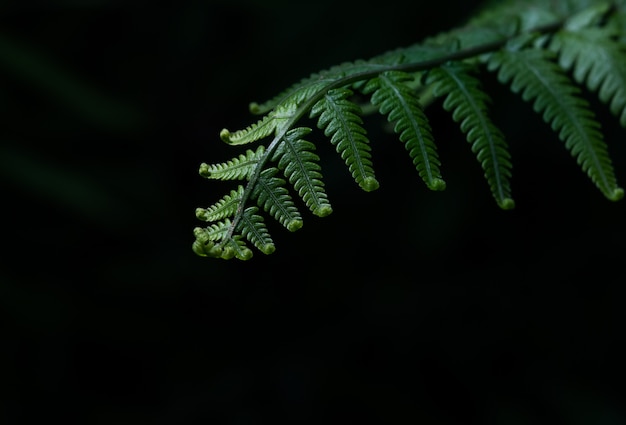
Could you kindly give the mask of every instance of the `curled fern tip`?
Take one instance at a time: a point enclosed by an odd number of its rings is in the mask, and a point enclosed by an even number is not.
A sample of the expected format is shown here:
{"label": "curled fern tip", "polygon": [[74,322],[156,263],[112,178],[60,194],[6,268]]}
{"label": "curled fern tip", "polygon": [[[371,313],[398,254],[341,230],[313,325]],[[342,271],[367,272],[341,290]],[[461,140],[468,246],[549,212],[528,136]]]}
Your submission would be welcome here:
{"label": "curled fern tip", "polygon": [[624,190],[621,188],[617,188],[615,189],[614,189],[608,198],[612,201],[618,201],[624,198]]}
{"label": "curled fern tip", "polygon": [[430,190],[437,191],[442,191],[446,189],[446,183],[443,179],[439,178],[434,178],[429,184],[428,186]]}
{"label": "curled fern tip", "polygon": [[256,102],[251,102],[249,105],[249,112],[255,115],[261,113],[261,109],[259,104]]}
{"label": "curled fern tip", "polygon": [[286,226],[289,231],[294,232],[300,229],[303,225],[303,221],[299,219],[293,219],[295,220],[291,220]]}
{"label": "curled fern tip", "polygon": [[208,177],[210,175],[209,166],[207,163],[202,163],[199,168],[199,174],[204,177]]}
{"label": "curled fern tip", "polygon": [[314,210],[313,213],[314,214],[320,217],[325,217],[329,215],[333,212],[332,207],[328,205],[324,205]]}
{"label": "curled fern tip", "polygon": [[231,132],[227,129],[225,128],[221,130],[219,135],[221,140],[224,142],[228,143],[230,142]]}
{"label": "curled fern tip", "polygon": [[511,210],[515,208],[515,203],[513,199],[509,198],[505,198],[498,202],[501,209],[506,210]]}
{"label": "curled fern tip", "polygon": [[370,192],[378,189],[380,185],[378,181],[373,177],[368,177],[363,180],[363,181],[361,185],[362,189],[367,192]]}
{"label": "curled fern tip", "polygon": [[268,255],[272,254],[275,250],[275,246],[273,243],[270,243],[266,244],[262,247],[260,249],[264,254]]}

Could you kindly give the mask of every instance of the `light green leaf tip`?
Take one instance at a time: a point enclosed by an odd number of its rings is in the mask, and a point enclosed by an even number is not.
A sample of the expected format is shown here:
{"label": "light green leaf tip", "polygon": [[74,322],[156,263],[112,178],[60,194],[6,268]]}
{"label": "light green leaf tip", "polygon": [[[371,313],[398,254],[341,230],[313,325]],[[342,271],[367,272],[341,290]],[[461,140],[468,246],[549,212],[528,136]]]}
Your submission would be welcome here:
{"label": "light green leaf tip", "polygon": [[363,181],[361,186],[363,190],[367,191],[365,192],[370,192],[378,189],[380,185],[377,179],[373,177],[366,177]]}
{"label": "light green leaf tip", "polygon": [[515,201],[512,199],[507,197],[499,201],[499,207],[504,210],[511,210],[515,208]]}
{"label": "light green leaf tip", "polygon": [[313,214],[319,217],[325,217],[329,215],[333,212],[332,207],[329,205],[322,205],[313,211]]}
{"label": "light green leaf tip", "polygon": [[618,201],[624,198],[624,190],[620,187],[619,187],[614,189],[611,193],[607,195],[607,198],[612,201]]}
{"label": "light green leaf tip", "polygon": [[433,178],[429,185],[428,186],[430,190],[437,191],[442,191],[446,189],[446,181],[440,178]]}
{"label": "light green leaf tip", "polygon": [[290,221],[286,226],[289,231],[294,232],[300,229],[303,225],[303,221],[299,219],[294,219]]}

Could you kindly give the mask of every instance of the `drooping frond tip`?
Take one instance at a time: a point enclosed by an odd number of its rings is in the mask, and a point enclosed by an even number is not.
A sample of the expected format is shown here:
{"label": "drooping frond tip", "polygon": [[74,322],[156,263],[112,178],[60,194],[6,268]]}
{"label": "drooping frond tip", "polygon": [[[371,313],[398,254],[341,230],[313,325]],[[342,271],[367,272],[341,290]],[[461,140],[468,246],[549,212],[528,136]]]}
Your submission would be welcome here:
{"label": "drooping frond tip", "polygon": [[[237,187],[207,207],[196,209],[196,217],[207,225],[194,229],[193,251],[200,256],[246,260],[252,258],[253,248],[265,254],[272,254],[276,248],[265,221],[269,216],[293,233],[303,226],[302,206],[315,216],[324,217],[332,213],[321,161],[316,149],[317,138],[309,137],[313,130],[298,123],[303,117],[312,119],[343,161],[355,183],[366,193],[380,188],[372,158],[373,147],[363,120],[364,111],[376,112],[389,122],[395,135],[403,144],[419,177],[428,189],[438,191],[446,189],[437,148],[436,129],[431,128],[427,110],[437,98],[462,132],[481,169],[496,204],[506,211],[515,207],[511,189],[512,159],[505,133],[491,117],[491,109],[508,105],[494,105],[483,78],[489,71],[542,118],[595,186],[610,200],[617,201],[624,197],[624,190],[619,186],[600,122],[586,96],[595,95],[626,129],[626,2],[594,0],[505,0],[491,3],[465,25],[407,47],[393,50],[366,60],[344,63],[310,75],[263,103],[250,102],[249,111],[260,118],[249,126],[237,131],[222,130],[219,137],[230,146],[258,145],[226,161],[212,164],[202,163],[199,172],[203,178],[237,182]],[[541,153],[543,145],[528,142],[523,146]]]}

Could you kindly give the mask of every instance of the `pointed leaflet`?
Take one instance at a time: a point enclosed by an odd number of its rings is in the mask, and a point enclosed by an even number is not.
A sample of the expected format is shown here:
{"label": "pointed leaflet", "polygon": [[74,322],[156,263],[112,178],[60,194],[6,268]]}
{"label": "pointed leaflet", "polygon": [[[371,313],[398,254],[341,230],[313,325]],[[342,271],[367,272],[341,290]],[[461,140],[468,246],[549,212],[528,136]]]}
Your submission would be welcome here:
{"label": "pointed leaflet", "polygon": [[363,122],[360,116],[361,111],[359,106],[347,99],[353,92],[346,88],[329,90],[324,97],[313,106],[310,113],[311,117],[318,117],[318,127],[324,130],[324,134],[331,138],[331,142],[344,160],[356,182],[366,191],[371,191],[379,188],[379,183],[375,178],[371,160],[371,149],[365,130],[362,126]]}
{"label": "pointed leaflet", "polygon": [[555,55],[549,51],[533,48],[529,48],[516,51],[505,49],[493,54],[488,61],[488,69],[497,71],[498,80],[502,83],[510,85],[512,92],[521,94],[524,101],[532,101],[534,110],[541,114],[545,122],[549,123],[583,170],[608,199],[617,200],[623,196],[623,190],[617,186],[614,171],[600,127],[587,101],[580,96],[580,89],[574,85],[562,69],[553,60]]}
{"label": "pointed leaflet", "polygon": [[284,173],[288,180],[313,214],[323,217],[328,215],[333,211],[325,192],[321,172],[321,168],[318,163],[320,158],[314,153],[315,145],[301,138],[310,133],[312,129],[304,127],[300,127],[288,131],[271,159],[278,162],[278,166]]}
{"label": "pointed leaflet", "polygon": [[440,163],[427,117],[423,111],[416,93],[407,84],[415,79],[412,75],[397,71],[387,71],[368,81],[362,89],[365,94],[371,94],[371,103],[378,107],[381,114],[386,115],[389,121],[395,123],[394,130],[403,142],[420,176],[429,188],[433,190],[445,190],[445,183],[441,176],[439,169]]}
{"label": "pointed leaflet", "polygon": [[466,134],[466,138],[482,167],[493,196],[501,208],[510,209],[514,207],[510,189],[511,165],[507,144],[501,131],[493,124],[488,115],[488,103],[490,99],[481,87],[479,80],[469,73],[474,69],[469,65],[456,62],[433,69],[428,73],[425,83],[433,85],[434,95],[438,97],[445,96],[443,106],[447,111],[451,111],[454,121],[459,122],[461,130]]}

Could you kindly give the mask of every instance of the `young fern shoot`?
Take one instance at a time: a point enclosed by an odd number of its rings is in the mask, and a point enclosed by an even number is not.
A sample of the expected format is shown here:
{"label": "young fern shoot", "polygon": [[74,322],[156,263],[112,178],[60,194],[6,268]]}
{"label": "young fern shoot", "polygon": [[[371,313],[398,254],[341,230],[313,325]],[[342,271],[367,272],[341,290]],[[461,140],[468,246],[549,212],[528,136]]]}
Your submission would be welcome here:
{"label": "young fern shoot", "polygon": [[490,119],[491,97],[481,83],[482,72],[493,72],[500,83],[528,104],[554,132],[595,187],[609,200],[616,201],[623,198],[600,123],[583,91],[584,87],[606,104],[621,126],[626,128],[626,1],[572,0],[550,1],[533,0],[522,2],[510,0],[486,8],[462,26],[407,47],[391,51],[367,60],[344,63],[311,75],[264,103],[250,103],[250,111],[260,117],[255,124],[234,132],[225,129],[219,134],[223,141],[233,146],[258,144],[231,159],[217,164],[200,164],[200,175],[205,178],[239,182],[235,188],[209,206],[196,209],[196,217],[207,225],[195,228],[194,252],[200,256],[247,260],[253,256],[253,249],[269,255],[276,250],[265,221],[270,216],[292,233],[303,226],[303,218],[296,204],[296,198],[313,214],[322,217],[333,213],[315,144],[307,140],[314,130],[299,123],[305,117],[316,119],[318,128],[335,148],[358,187],[368,192],[378,189],[369,140],[362,116],[362,108],[354,99],[355,92],[365,97],[374,110],[392,123],[393,132],[404,145],[419,177],[429,190],[440,191],[447,187],[439,169],[441,165],[427,110],[433,99],[441,98],[443,108],[459,126],[483,171],[486,182],[497,205],[506,211],[515,207],[510,182],[512,175],[511,155],[504,132]]}

